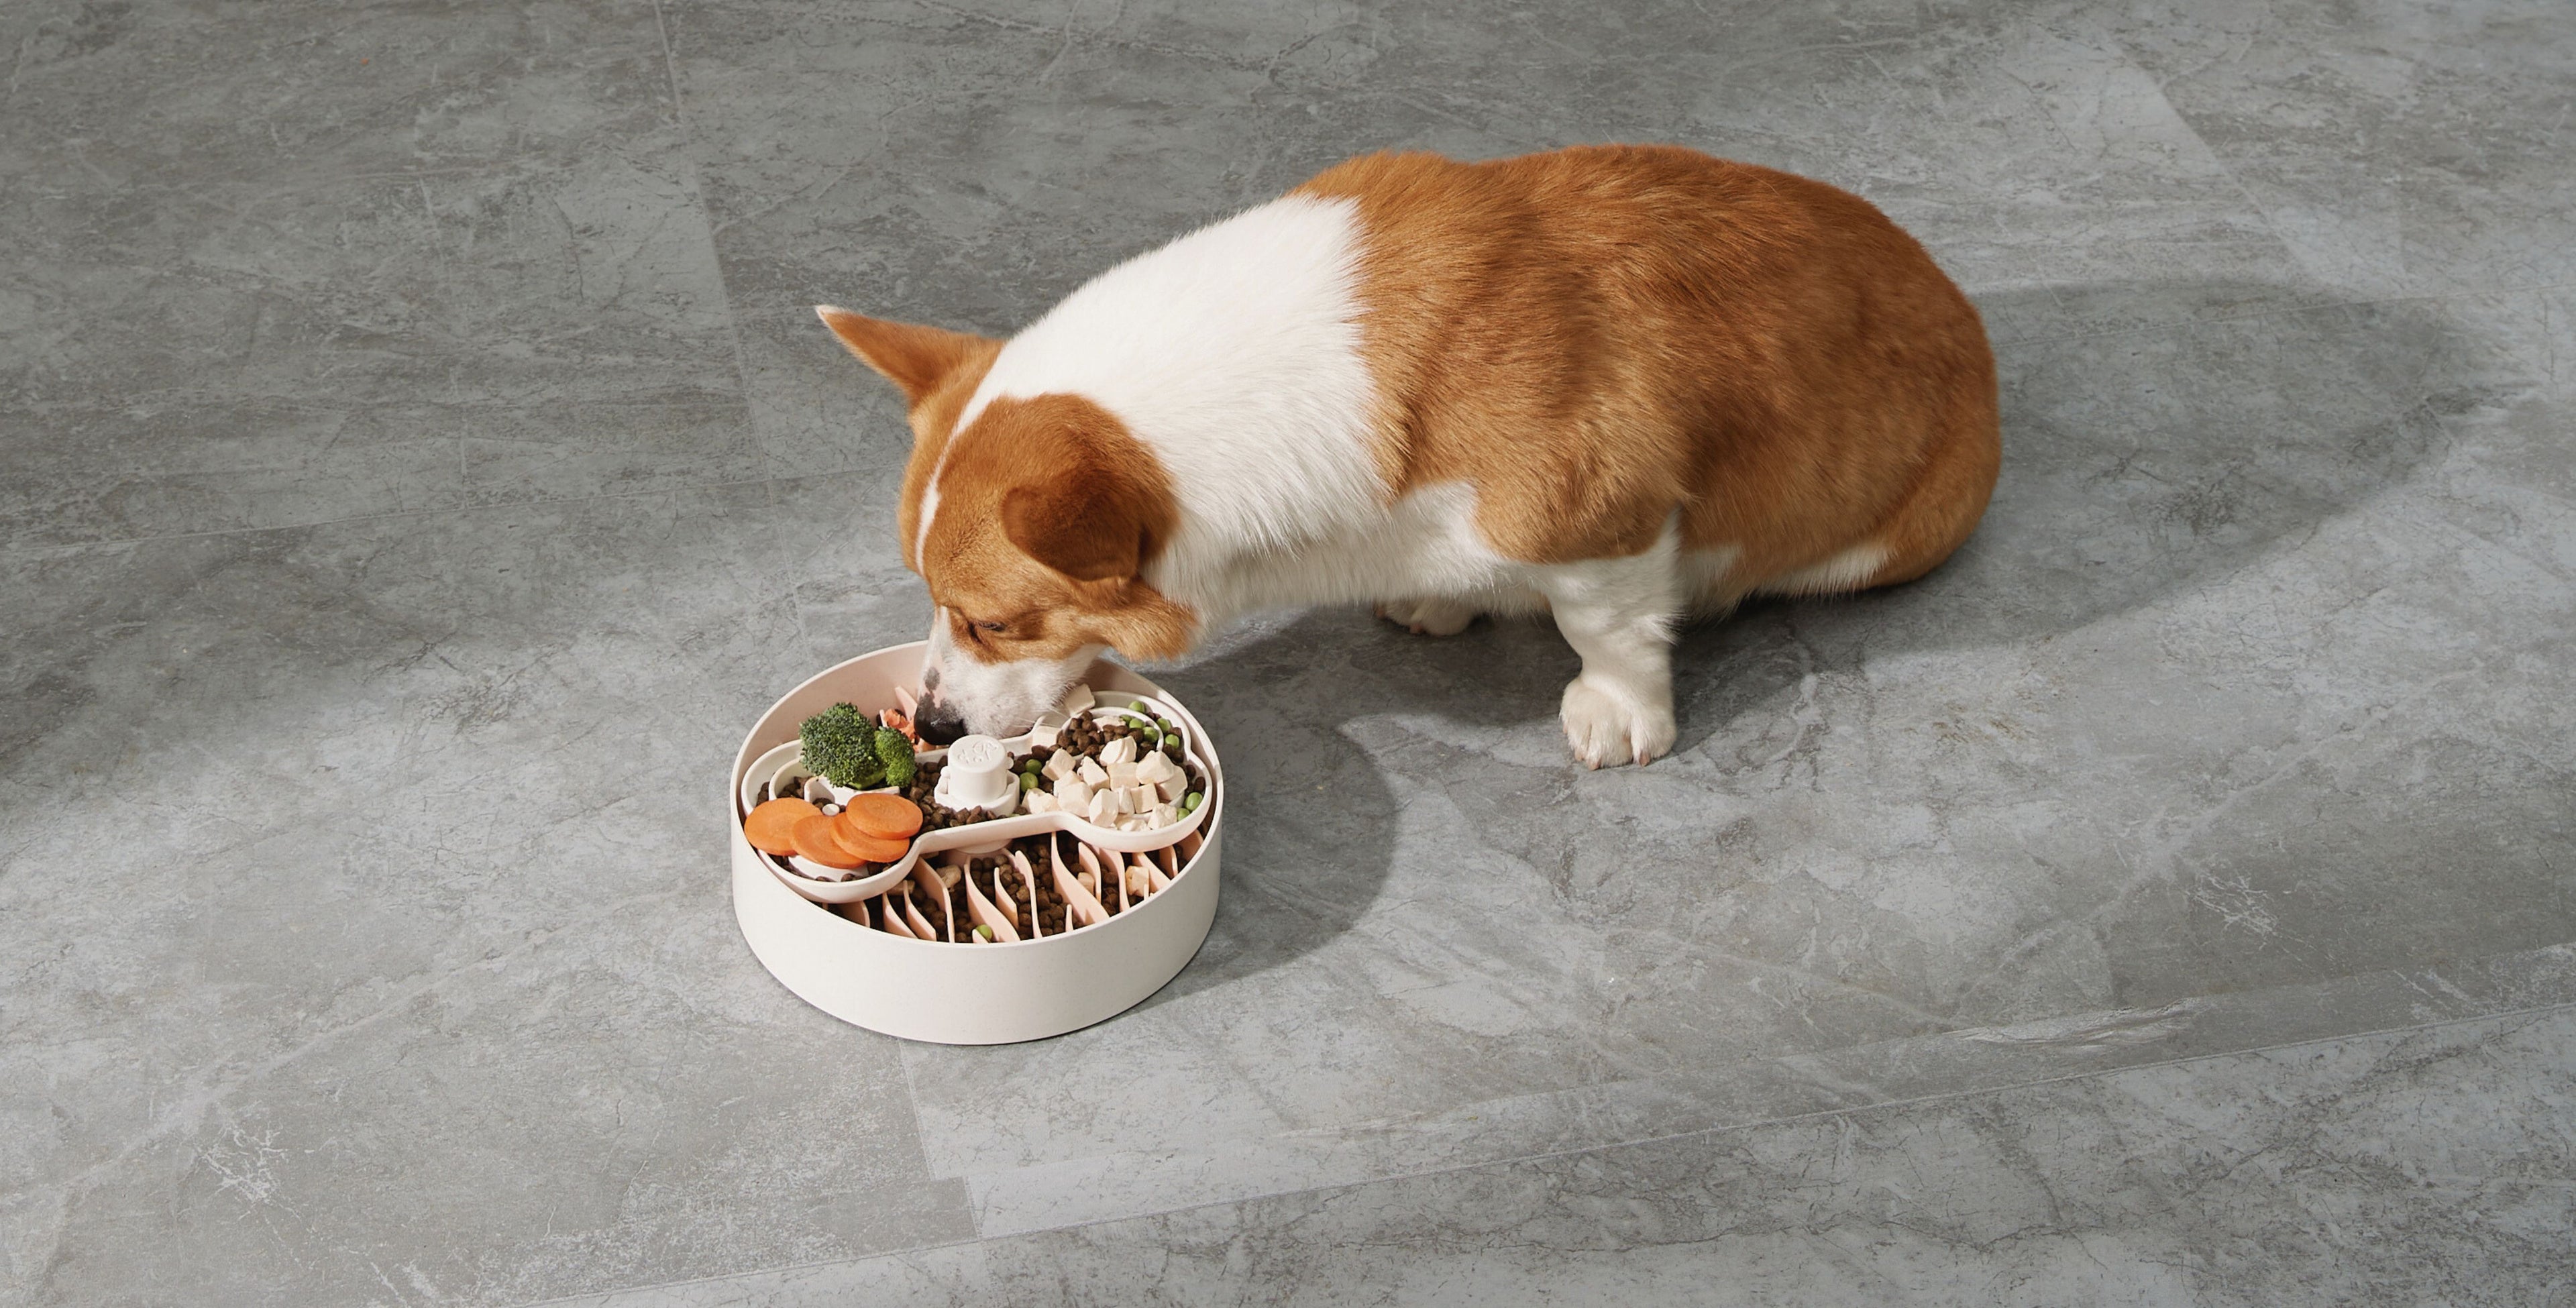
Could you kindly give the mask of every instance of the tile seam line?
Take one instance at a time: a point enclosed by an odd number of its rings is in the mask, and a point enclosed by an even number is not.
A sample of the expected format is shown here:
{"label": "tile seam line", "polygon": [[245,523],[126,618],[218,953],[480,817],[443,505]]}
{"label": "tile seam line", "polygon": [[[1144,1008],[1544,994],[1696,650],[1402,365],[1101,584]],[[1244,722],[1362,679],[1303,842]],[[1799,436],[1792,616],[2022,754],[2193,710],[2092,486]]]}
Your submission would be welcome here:
{"label": "tile seam line", "polygon": [[[318,399],[291,392],[226,391],[210,387],[179,387],[162,390],[125,392],[122,403],[108,404],[55,400],[27,401],[7,417],[37,417],[65,414],[121,413],[153,405],[172,407],[187,405],[241,408],[267,407],[317,413],[361,411],[389,407],[372,402]],[[402,407],[442,412],[459,411],[468,413],[541,411],[549,407],[576,407],[586,410],[678,411],[699,408],[737,398],[716,387],[693,395],[679,394],[666,398],[626,399],[502,398],[482,399],[404,399],[392,402]],[[474,437],[479,440],[513,444],[505,438]]]}
{"label": "tile seam line", "polygon": [[[160,542],[279,531],[304,530],[362,522],[431,517],[512,508],[609,502],[685,492],[823,479],[851,475],[843,472],[783,476],[697,484],[626,493],[523,501],[504,505],[478,505],[366,515],[304,523],[218,529],[209,531],[37,546],[11,545],[0,548],[0,558],[13,558],[61,550],[126,547]],[[703,229],[708,232],[708,254],[724,308],[735,376],[733,402],[741,407],[746,428],[752,424],[750,383],[740,324],[741,314],[725,274],[722,257],[713,244],[715,226],[706,204],[701,174],[691,147],[694,143],[677,80],[675,56],[668,34],[664,0],[653,0],[657,39],[662,53],[673,124],[680,137],[679,156],[688,170],[689,187]]]}
{"label": "tile seam line", "polygon": [[717,224],[707,203],[702,174],[694,149],[695,143],[677,76],[675,53],[668,33],[665,0],[652,0],[656,32],[663,59],[673,124],[680,138],[678,156],[687,170],[689,190],[706,238],[711,267],[724,308],[728,338],[731,343],[736,381],[736,399],[742,405],[746,429],[753,426],[751,388],[740,323],[741,314],[726,276],[723,259],[716,245]]}
{"label": "tile seam line", "polygon": [[1268,1199],[1654,1145],[1799,1123],[1932,1104],[1975,1096],[2085,1081],[2128,1072],[2166,1068],[2382,1036],[2398,1036],[2472,1024],[2529,1018],[2576,1010],[2576,999],[2519,1009],[2324,1036],[2238,1050],[2214,1052],[1885,1101],[1880,1103],[1820,1110],[1626,1140],[1430,1168],[1323,1185],[1265,1191],[1230,1198],[957,1240],[910,1246],[861,1255],[585,1292],[512,1304],[508,1308],[549,1308],[624,1295],[719,1283],[754,1276],[779,1275],[970,1246],[983,1243],[1249,1203]]}
{"label": "tile seam line", "polygon": [[[639,491],[390,512],[302,522],[213,529],[204,531],[34,545],[12,544],[0,547],[0,558],[269,532],[306,530],[364,522],[433,517],[500,510],[599,503],[700,491],[849,477],[859,472],[855,469],[727,481],[692,483]],[[2317,312],[2550,291],[2576,286],[2576,280],[2526,285],[2463,289],[2419,295],[2331,301],[2240,315],[2189,320],[2071,336],[2040,334],[1993,340],[1995,349],[2034,343],[2055,343],[2173,332]],[[738,390],[735,399],[748,409],[747,363],[740,344],[739,315],[726,286],[728,329],[733,339]],[[691,164],[692,186],[696,185],[696,168]],[[720,287],[723,279],[720,259],[717,270]]]}
{"label": "tile seam line", "polygon": [[1643,1147],[1837,1117],[1934,1104],[1956,1099],[2072,1083],[2129,1072],[2190,1065],[2217,1059],[2249,1056],[2350,1040],[2394,1036],[2478,1022],[2509,1020],[2576,1009],[2576,999],[2536,1007],[2310,1038],[2278,1044],[2198,1054],[1908,1097],[1875,1103],[1794,1113],[1738,1123],[1693,1128],[1634,1139],[1568,1147],[1329,1184],[1267,1191],[1233,1198],[1015,1231],[980,1238],[1002,1238],[1080,1228],[1143,1217],[1160,1216],[1270,1198],[1590,1154],[1609,1150]]}
{"label": "tile seam line", "polygon": [[790,483],[805,483],[861,476],[864,470],[851,469],[726,481],[694,483],[636,491],[558,498],[544,498],[415,510],[401,510],[303,522],[224,528],[138,537],[45,544],[14,544],[0,548],[0,558],[21,558],[96,549],[124,548],[176,541],[311,530],[369,522],[459,516],[500,511],[553,508]]}
{"label": "tile seam line", "polygon": [[2290,238],[2271,207],[2258,197],[2239,172],[2238,161],[2212,146],[2200,127],[2174,103],[2168,90],[2174,79],[2163,76],[2140,59],[2122,33],[2104,26],[2094,30],[2115,60],[2145,78],[2165,112],[2188,136],[2190,141],[2214,163],[2225,182],[2256,213],[2277,251],[2293,265],[2304,267],[2299,245]]}
{"label": "tile seam line", "polygon": [[2225,325],[2322,312],[2421,303],[2435,303],[2464,299],[2544,292],[2576,286],[2576,282],[2562,281],[2533,284],[2460,289],[2422,294],[2334,300],[2245,313],[2071,335],[2042,333],[1994,339],[1991,343],[1996,349],[2034,343],[2046,344],[2153,334],[2206,326]]}

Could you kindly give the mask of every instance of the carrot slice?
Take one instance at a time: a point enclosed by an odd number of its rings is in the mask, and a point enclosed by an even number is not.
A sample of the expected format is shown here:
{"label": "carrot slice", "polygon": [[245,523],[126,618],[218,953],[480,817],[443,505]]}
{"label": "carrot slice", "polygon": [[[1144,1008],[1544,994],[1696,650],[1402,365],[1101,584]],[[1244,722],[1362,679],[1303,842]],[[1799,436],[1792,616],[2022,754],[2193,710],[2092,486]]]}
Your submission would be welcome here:
{"label": "carrot slice", "polygon": [[833,820],[832,838],[842,847],[858,857],[873,863],[893,863],[903,858],[911,846],[907,839],[889,839],[867,832],[846,812]]}
{"label": "carrot slice", "polygon": [[797,819],[790,828],[790,838],[796,854],[828,867],[845,870],[855,868],[865,861],[861,856],[845,849],[833,836],[835,818],[821,814],[818,809],[814,816]]}
{"label": "carrot slice", "polygon": [[901,795],[882,793],[864,793],[853,796],[846,808],[845,826],[881,840],[908,840],[920,830],[923,819],[921,808]]}
{"label": "carrot slice", "polygon": [[761,803],[744,819],[745,838],[756,848],[766,853],[782,856],[796,852],[789,829],[799,820],[820,815],[819,808],[802,798],[782,797]]}

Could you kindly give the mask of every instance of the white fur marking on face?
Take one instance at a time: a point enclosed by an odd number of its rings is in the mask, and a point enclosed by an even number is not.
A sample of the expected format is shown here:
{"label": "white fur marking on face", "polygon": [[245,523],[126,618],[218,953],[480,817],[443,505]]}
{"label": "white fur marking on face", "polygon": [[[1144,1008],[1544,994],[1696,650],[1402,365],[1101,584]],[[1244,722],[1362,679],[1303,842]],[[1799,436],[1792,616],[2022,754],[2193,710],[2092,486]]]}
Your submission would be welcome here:
{"label": "white fur marking on face", "polygon": [[1421,487],[1367,518],[1291,550],[1245,549],[1225,558],[1186,558],[1162,569],[1172,579],[1152,578],[1161,589],[1186,595],[1212,622],[1237,613],[1286,605],[1350,603],[1402,599],[1453,599],[1495,615],[1534,612],[1542,603],[1527,584],[1528,566],[1501,557],[1486,544],[1475,524],[1477,500],[1472,486],[1448,481]]}
{"label": "white fur marking on face", "polygon": [[925,482],[919,509],[916,537],[913,543],[913,558],[918,569],[927,570],[926,546],[939,501],[937,479],[944,465],[947,448],[943,445],[940,459],[935,461],[933,470]]}

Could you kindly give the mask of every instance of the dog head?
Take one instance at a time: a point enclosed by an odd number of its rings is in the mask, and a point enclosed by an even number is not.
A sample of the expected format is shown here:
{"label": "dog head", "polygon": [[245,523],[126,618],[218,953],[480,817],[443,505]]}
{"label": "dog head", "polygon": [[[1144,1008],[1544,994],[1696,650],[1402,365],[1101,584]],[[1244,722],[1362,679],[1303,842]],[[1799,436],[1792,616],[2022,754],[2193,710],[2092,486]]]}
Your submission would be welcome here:
{"label": "dog head", "polygon": [[1141,578],[1177,526],[1178,512],[1169,477],[1155,456],[1115,415],[1077,393],[987,397],[977,391],[1003,345],[987,338],[880,320],[825,305],[817,314],[850,351],[905,392],[914,439],[897,516],[905,563],[926,581],[936,610],[928,643],[917,728],[936,744],[965,732],[1013,735],[1056,704],[1105,647],[1135,658],[1175,657],[1189,646],[1196,618]]}

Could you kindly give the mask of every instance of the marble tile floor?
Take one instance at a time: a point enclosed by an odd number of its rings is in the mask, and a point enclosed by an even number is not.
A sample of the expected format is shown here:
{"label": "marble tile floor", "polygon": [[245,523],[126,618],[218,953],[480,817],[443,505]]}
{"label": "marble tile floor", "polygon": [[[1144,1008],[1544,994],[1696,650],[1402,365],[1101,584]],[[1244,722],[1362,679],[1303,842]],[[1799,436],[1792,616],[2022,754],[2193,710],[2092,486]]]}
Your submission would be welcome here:
{"label": "marble tile floor", "polygon": [[[0,1305],[1057,1303],[2576,1304],[2576,247],[2576,27],[2551,3],[1610,5],[797,3],[24,3],[0,11]],[[890,539],[901,414],[810,320],[815,300],[1004,333],[1110,262],[1381,145],[1485,156],[1607,138],[1675,140],[1851,186],[1919,234],[1985,311],[2002,366],[2008,466],[1981,535],[1924,583],[1853,599],[1757,604],[1680,642],[1681,748],[1654,767],[1587,774],[1566,763],[1552,708],[1574,658],[1543,624],[1420,641],[1346,611],[1272,615],[1159,672],[1224,740],[1234,772],[1224,904],[1199,960],[1138,1010],[1058,1041],[986,1050],[907,1045],[839,1024],[786,995],[745,951],[727,906],[718,792],[749,719],[815,668],[923,629],[927,603]]]}

